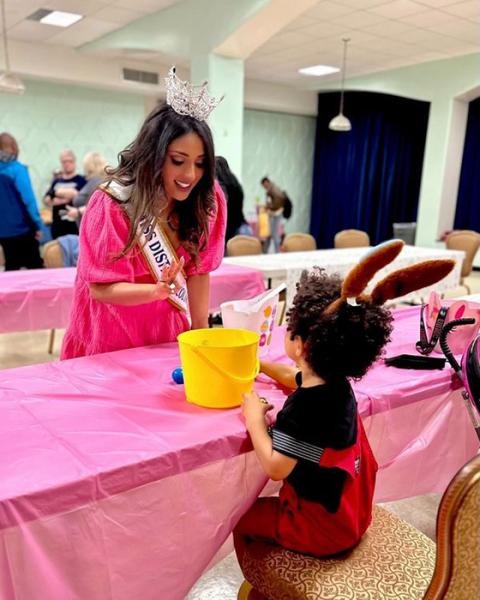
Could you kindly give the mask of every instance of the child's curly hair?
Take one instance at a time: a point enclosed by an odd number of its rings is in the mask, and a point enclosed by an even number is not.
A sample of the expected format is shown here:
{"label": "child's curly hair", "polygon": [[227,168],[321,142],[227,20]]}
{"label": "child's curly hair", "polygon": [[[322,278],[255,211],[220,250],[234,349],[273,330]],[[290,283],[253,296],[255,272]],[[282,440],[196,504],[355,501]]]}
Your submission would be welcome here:
{"label": "child's curly hair", "polygon": [[340,297],[342,281],[339,275],[327,275],[323,269],[316,269],[312,272],[303,271],[292,306],[287,313],[288,323],[287,328],[292,339],[299,335],[305,344],[305,359],[315,373],[326,380],[349,377],[356,379],[360,379],[381,354],[385,345],[390,339],[393,318],[388,310],[370,303],[363,303],[357,306],[351,306],[346,302],[331,314],[323,314],[326,307]]}

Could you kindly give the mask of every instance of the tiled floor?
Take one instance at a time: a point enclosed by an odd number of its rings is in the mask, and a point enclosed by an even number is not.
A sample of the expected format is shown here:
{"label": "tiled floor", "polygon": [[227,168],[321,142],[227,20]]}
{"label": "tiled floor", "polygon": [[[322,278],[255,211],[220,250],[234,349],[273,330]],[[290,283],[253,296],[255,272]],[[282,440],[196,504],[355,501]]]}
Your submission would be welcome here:
{"label": "tiled floor", "polygon": [[[63,335],[63,330],[56,330],[54,350],[52,356],[47,353],[49,335],[49,331],[15,333],[15,334],[0,334],[0,368],[8,368],[57,360]],[[236,598],[238,588],[242,580],[242,576],[236,560],[234,554],[230,554],[202,577],[188,595],[186,600],[232,600]],[[439,499],[439,495],[427,495],[386,504],[385,506],[415,526],[433,539],[435,535],[435,525],[436,515]],[[467,282],[472,288],[472,293],[480,293],[480,273],[474,273]],[[462,289],[450,296],[466,294],[466,290]]]}

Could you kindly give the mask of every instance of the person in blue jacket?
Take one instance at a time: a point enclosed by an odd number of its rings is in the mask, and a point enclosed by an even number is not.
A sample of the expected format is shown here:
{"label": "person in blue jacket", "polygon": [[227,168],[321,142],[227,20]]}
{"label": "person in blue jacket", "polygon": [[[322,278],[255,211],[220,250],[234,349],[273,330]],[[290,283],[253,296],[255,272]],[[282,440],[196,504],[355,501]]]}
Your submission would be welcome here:
{"label": "person in blue jacket", "polygon": [[4,251],[6,271],[15,270],[25,267],[30,269],[44,267],[39,250],[39,239],[41,238],[43,225],[32,187],[27,167],[17,160],[19,152],[18,145],[14,137],[8,133],[0,133],[0,244]]}

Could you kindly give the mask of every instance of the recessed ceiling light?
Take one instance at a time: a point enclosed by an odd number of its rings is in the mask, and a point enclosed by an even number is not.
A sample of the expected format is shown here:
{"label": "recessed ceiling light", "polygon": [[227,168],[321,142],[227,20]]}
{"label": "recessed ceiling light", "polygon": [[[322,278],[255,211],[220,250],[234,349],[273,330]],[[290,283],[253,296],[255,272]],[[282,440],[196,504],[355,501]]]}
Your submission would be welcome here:
{"label": "recessed ceiling light", "polygon": [[337,72],[340,70],[339,68],[325,65],[316,65],[299,69],[299,73],[304,75],[313,76],[322,76],[333,73]]}
{"label": "recessed ceiling light", "polygon": [[53,11],[48,14],[39,20],[41,23],[55,26],[64,27],[68,27],[82,19],[83,15],[73,13],[58,11]]}

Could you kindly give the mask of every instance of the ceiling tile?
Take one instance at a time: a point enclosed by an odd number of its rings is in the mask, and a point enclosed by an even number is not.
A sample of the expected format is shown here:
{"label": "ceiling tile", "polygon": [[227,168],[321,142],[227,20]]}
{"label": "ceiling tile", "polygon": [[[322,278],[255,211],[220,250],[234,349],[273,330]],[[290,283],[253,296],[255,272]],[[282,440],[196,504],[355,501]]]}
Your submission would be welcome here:
{"label": "ceiling tile", "polygon": [[[440,36],[439,38],[433,39],[419,43],[421,46],[430,50],[437,51],[452,52],[462,46],[466,43],[469,43],[461,39],[449,36]],[[478,43],[477,46],[478,49]]]}
{"label": "ceiling tile", "polygon": [[432,27],[432,30],[445,35],[456,37],[460,39],[476,42],[480,50],[480,23],[468,22],[463,22],[460,20],[456,20],[451,22],[437,25]]}
{"label": "ceiling tile", "polygon": [[293,47],[304,44],[308,42],[310,38],[316,37],[313,29],[308,29],[307,27],[308,31],[303,29],[292,32],[283,32],[279,33],[276,37],[278,42],[279,42],[285,47]]}
{"label": "ceiling tile", "polygon": [[42,7],[42,0],[26,0],[21,2],[17,0],[5,0],[5,12],[7,28],[8,28],[21,21],[37,10]]}
{"label": "ceiling tile", "polygon": [[77,47],[85,43],[89,42],[118,28],[117,24],[97,20],[90,17],[86,17],[77,23],[66,29],[49,39],[49,43],[65,45],[72,47]]}
{"label": "ceiling tile", "polygon": [[339,25],[343,25],[347,27],[351,27],[356,29],[360,29],[367,26],[372,25],[378,24],[385,21],[385,18],[379,15],[372,13],[368,11],[356,11],[334,19],[333,18],[332,22]]}
{"label": "ceiling tile", "polygon": [[338,36],[339,40],[344,33],[348,28],[331,22],[315,22],[311,25],[303,28],[296,33],[305,33],[309,37],[317,38]]}
{"label": "ceiling tile", "polygon": [[41,8],[47,8],[60,11],[76,13],[86,16],[90,15],[107,6],[109,2],[108,0],[44,0],[41,4]]}
{"label": "ceiling tile", "polygon": [[387,18],[395,19],[415,14],[424,10],[424,7],[420,4],[411,0],[394,0],[394,1],[369,9],[373,13],[378,14]]}
{"label": "ceiling tile", "polygon": [[386,37],[393,34],[400,34],[405,32],[411,29],[411,26],[408,24],[393,20],[386,20],[381,23],[363,28],[366,32],[371,34],[378,35]]}
{"label": "ceiling tile", "polygon": [[397,56],[408,57],[406,56],[414,57],[418,52],[418,47],[412,44],[405,43],[401,41],[390,40],[386,48],[386,51]]}
{"label": "ceiling tile", "polygon": [[418,27],[430,28],[435,25],[441,24],[452,21],[455,17],[446,13],[444,13],[438,10],[428,10],[409,16],[400,18],[401,21],[412,25]]}
{"label": "ceiling tile", "polygon": [[95,13],[94,18],[102,21],[114,23],[121,25],[125,25],[134,21],[144,16],[144,13],[139,12],[121,7],[117,6],[110,6],[103,8]]}
{"label": "ceiling tile", "polygon": [[114,0],[113,5],[141,12],[144,14],[160,11],[171,5],[178,3],[178,2],[182,0]]}
{"label": "ceiling tile", "polygon": [[311,19],[304,17],[298,17],[298,18],[291,22],[285,29],[285,31],[293,31],[297,29],[311,25],[312,21]]}
{"label": "ceiling tile", "polygon": [[37,22],[25,20],[8,29],[8,38],[16,40],[36,42],[44,42],[54,35],[58,33],[58,27],[47,25]]}
{"label": "ceiling tile", "polygon": [[421,62],[427,62],[439,60],[444,60],[442,59],[448,58],[448,54],[440,51],[428,51],[430,52],[419,53],[417,57],[420,63]]}
{"label": "ceiling tile", "polygon": [[318,4],[304,13],[304,16],[311,18],[322,20],[328,20],[340,17],[344,15],[348,14],[354,10],[350,7],[333,2],[327,1],[322,1],[317,3]]}
{"label": "ceiling tile", "polygon": [[440,34],[430,30],[422,28],[413,28],[413,27],[407,31],[403,32],[404,41],[411,43],[418,43],[422,44],[432,42],[441,42],[444,38],[444,36]]}
{"label": "ceiling tile", "polygon": [[360,9],[363,10],[368,9],[372,7],[377,6],[384,4],[388,4],[390,0],[337,0],[337,3],[356,9]]}
{"label": "ceiling tile", "polygon": [[436,9],[444,7],[455,3],[458,0],[419,0],[420,3],[424,5],[429,6]]}
{"label": "ceiling tile", "polygon": [[480,17],[480,0],[469,0],[462,2],[457,3],[447,6],[443,7],[443,11],[457,16],[463,18],[476,17]]}

